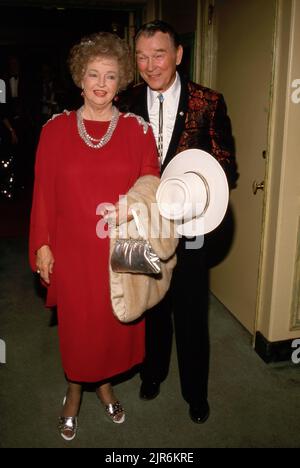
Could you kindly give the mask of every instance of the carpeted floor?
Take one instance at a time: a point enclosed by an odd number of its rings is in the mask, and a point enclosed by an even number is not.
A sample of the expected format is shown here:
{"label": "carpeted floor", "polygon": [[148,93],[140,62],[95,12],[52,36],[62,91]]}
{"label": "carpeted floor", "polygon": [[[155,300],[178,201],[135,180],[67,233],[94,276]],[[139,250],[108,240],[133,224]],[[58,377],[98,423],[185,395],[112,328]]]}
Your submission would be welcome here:
{"label": "carpeted floor", "polygon": [[138,399],[139,379],[138,374],[116,386],[116,393],[126,408],[127,418],[123,425],[112,424],[104,414],[102,407],[92,392],[85,392],[80,414],[78,435],[73,442],[63,442],[55,427],[65,389],[65,384],[59,358],[56,326],[50,311],[44,309],[41,294],[28,267],[26,241],[21,237],[0,239],[0,339],[5,340],[7,352],[7,363],[0,365],[0,448],[13,447],[47,447],[164,448],[240,447],[300,447],[300,367],[289,362],[267,365],[256,355],[251,346],[251,337],[215,298],[211,297],[210,327],[211,331],[211,351],[210,395],[211,415],[205,425],[195,425],[188,417],[187,407],[180,394],[176,358],[174,353],[169,377],[162,385],[160,395],[153,401],[145,402]]}

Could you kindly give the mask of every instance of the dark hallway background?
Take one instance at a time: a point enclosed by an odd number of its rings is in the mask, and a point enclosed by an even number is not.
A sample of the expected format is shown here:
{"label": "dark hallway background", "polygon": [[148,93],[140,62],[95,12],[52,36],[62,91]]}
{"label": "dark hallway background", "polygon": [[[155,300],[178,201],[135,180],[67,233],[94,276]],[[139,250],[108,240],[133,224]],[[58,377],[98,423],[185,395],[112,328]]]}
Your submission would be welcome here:
{"label": "dark hallway background", "polygon": [[27,90],[29,95],[34,93],[35,85],[39,78],[41,68],[43,64],[48,64],[53,70],[60,89],[61,104],[68,107],[76,102],[77,93],[70,78],[66,64],[68,53],[72,45],[84,35],[99,31],[114,31],[123,38],[127,33],[129,11],[76,8],[34,7],[25,6],[16,8],[0,5],[0,74],[5,76],[8,56],[13,55],[19,56],[22,69],[29,86]]}
{"label": "dark hallway background", "polygon": [[[20,69],[19,88],[19,101],[22,117],[15,121],[11,118],[11,126],[17,126],[18,145],[11,145],[11,136],[5,128],[0,135],[0,237],[27,235],[32,190],[35,153],[41,127],[53,113],[77,108],[81,105],[80,91],[73,83],[67,67],[67,59],[70,48],[84,35],[99,31],[108,31],[117,33],[120,37],[128,39],[129,33],[130,14],[137,28],[141,22],[143,2],[125,5],[118,2],[74,2],[64,1],[60,2],[61,7],[54,7],[52,2],[13,1],[7,2],[0,2],[0,78],[8,82],[10,78],[9,63],[13,57],[18,60]],[[51,83],[51,97],[45,104],[45,82]]]}

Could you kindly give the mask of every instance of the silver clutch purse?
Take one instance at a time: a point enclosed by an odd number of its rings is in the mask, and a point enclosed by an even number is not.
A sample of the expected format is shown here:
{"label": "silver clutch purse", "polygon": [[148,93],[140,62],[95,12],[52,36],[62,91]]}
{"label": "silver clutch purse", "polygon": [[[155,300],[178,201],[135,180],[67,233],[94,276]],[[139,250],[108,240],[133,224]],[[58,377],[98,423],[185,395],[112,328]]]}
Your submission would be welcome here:
{"label": "silver clutch purse", "polygon": [[[157,274],[161,272],[160,260],[157,254],[153,250],[148,240],[144,238],[140,239],[116,239],[114,247],[111,257],[111,267],[114,272],[121,273]],[[145,237],[141,226],[138,220],[136,212],[132,212],[137,228],[138,232],[141,237]]]}
{"label": "silver clutch purse", "polygon": [[142,239],[118,239],[115,244],[111,259],[111,267],[114,272],[123,273],[157,274],[159,274],[161,270],[159,258],[153,250],[149,242]]}

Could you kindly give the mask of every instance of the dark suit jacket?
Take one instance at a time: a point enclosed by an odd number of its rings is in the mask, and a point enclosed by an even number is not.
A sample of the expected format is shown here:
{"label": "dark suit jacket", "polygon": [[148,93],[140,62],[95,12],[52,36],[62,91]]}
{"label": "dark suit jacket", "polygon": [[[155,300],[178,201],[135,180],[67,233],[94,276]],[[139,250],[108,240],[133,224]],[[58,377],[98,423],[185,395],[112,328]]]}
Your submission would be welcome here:
{"label": "dark suit jacket", "polygon": [[[165,160],[162,167],[162,172],[173,157],[180,152],[187,149],[196,148],[203,150],[213,155],[222,166],[226,173],[230,188],[235,186],[237,178],[237,174],[234,150],[234,143],[231,130],[231,126],[223,96],[219,93],[190,81],[187,81],[181,77],[181,92],[175,124],[171,140]],[[120,110],[124,112],[133,112],[141,116],[148,122],[149,118],[147,107],[147,85],[143,83],[132,88],[121,94],[117,103]]]}

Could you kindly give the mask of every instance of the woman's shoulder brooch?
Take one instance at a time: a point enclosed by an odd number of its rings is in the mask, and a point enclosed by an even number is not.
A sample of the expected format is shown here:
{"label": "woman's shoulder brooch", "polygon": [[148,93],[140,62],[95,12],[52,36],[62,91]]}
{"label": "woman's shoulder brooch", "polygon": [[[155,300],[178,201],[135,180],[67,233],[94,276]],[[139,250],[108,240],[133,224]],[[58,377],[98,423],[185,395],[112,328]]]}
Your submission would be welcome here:
{"label": "woman's shoulder brooch", "polygon": [[141,125],[143,128],[143,133],[146,134],[147,134],[148,129],[150,125],[147,121],[145,121],[143,117],[140,116],[129,112],[125,114],[124,117],[125,118],[131,117],[136,119],[140,126]]}

